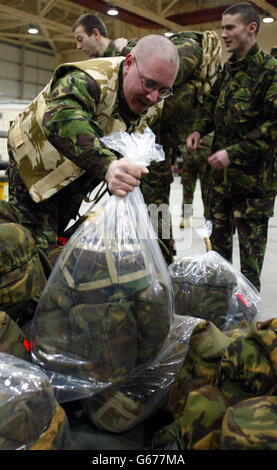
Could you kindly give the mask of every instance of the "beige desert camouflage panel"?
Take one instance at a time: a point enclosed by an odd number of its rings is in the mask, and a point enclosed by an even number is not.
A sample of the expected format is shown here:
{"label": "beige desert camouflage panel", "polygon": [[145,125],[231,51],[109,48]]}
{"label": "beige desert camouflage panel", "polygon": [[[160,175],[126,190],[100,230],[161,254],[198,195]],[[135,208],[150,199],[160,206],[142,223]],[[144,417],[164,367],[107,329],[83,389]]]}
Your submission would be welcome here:
{"label": "beige desert camouflage panel", "polygon": [[201,63],[199,67],[199,72],[196,73],[196,78],[194,82],[197,89],[197,97],[199,102],[203,103],[204,97],[208,95],[212,87],[216,80],[219,68],[220,68],[221,52],[221,44],[220,39],[216,32],[212,31],[204,31],[202,38],[202,46],[203,50],[202,59]]}
{"label": "beige desert camouflage panel", "polygon": [[69,424],[67,416],[63,408],[56,401],[56,411],[50,423],[48,428],[41,434],[36,442],[30,447],[27,449],[32,451],[36,450],[42,450],[46,451],[51,450],[72,450],[72,446],[71,435]]}
{"label": "beige desert camouflage panel", "polygon": [[[95,79],[101,89],[101,94],[95,118],[103,131],[104,135],[119,131],[126,131],[126,125],[122,118],[115,118],[113,114],[117,98],[118,74],[123,57],[93,59],[79,62],[63,64],[57,68],[55,73],[51,80],[40,93],[24,111],[17,116],[9,131],[8,140],[21,175],[31,197],[36,203],[48,199],[64,187],[82,175],[84,171],[56,150],[46,138],[44,134],[42,124],[47,98],[51,90],[51,85],[61,67],[65,67],[65,74],[71,69],[80,69]],[[157,120],[161,113],[163,101],[147,111],[141,118],[136,130],[138,132],[143,132],[146,127]]]}

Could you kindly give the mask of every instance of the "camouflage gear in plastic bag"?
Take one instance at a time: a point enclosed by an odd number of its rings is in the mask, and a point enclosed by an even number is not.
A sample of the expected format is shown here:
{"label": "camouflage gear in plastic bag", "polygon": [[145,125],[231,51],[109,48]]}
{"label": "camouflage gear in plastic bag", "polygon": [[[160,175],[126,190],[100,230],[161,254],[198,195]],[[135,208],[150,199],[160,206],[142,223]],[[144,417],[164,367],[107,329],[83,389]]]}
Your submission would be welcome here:
{"label": "camouflage gear in plastic bag", "polygon": [[56,411],[47,429],[42,433],[38,439],[33,445],[28,448],[28,450],[72,450],[72,443],[69,424],[66,414],[62,407],[56,402]]}
{"label": "camouflage gear in plastic bag", "polygon": [[188,347],[189,339],[192,332],[195,327],[200,320],[190,317],[181,317],[174,314],[174,320],[169,334],[162,349],[155,360],[147,369],[116,387],[109,387],[108,389],[82,401],[86,413],[91,420],[98,428],[115,433],[124,432],[131,429],[154,413],[158,409],[163,405],[174,382],[175,378],[183,363]]}
{"label": "camouflage gear in plastic bag", "polygon": [[207,236],[211,230],[210,221],[207,221],[203,227],[195,229],[199,236],[203,236],[207,244],[207,252],[203,254],[184,257],[176,261],[169,266],[169,270],[173,283],[175,299],[175,312],[180,315],[189,315],[198,317],[212,322],[223,331],[232,328],[242,326],[248,326],[257,314],[260,301],[260,294],[256,289],[243,275],[218,253],[212,250]]}
{"label": "camouflage gear in plastic bag", "polygon": [[0,425],[0,449],[4,450],[27,449],[34,445],[50,425],[52,420],[56,413],[56,402],[54,398],[53,391],[47,378],[37,367],[25,361],[5,353],[0,353],[0,412],[1,416]]}
{"label": "camouflage gear in plastic bag", "polygon": [[[51,382],[57,393],[60,401],[88,396],[137,373],[149,365],[159,353],[168,334],[172,320],[173,310],[173,292],[166,264],[163,258],[139,188],[135,188],[129,195],[122,199],[112,196],[81,225],[66,245],[50,276],[46,287],[40,299],[32,327],[34,346],[32,353],[33,361],[41,366],[51,377]],[[143,156],[152,159],[161,157],[161,148],[153,145],[156,136],[149,130],[143,134],[135,134],[119,133],[114,140],[123,144],[122,155],[129,149],[129,159],[132,154],[136,160]]]}

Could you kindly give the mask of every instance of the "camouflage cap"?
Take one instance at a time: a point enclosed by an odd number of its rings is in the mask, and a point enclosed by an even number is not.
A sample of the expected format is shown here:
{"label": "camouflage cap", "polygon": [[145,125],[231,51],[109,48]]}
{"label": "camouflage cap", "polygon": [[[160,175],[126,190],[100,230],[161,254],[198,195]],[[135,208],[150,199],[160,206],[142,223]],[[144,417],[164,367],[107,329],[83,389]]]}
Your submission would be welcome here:
{"label": "camouflage cap", "polygon": [[222,421],[221,438],[221,450],[277,450],[277,396],[261,396],[241,401],[234,406],[228,409]]}
{"label": "camouflage cap", "polygon": [[0,253],[0,307],[8,313],[8,309],[13,307],[17,304],[22,305],[30,300],[38,301],[40,295],[46,283],[46,279],[42,268],[37,250],[29,231],[25,228],[15,223],[6,223],[1,224],[0,237],[1,252]]}

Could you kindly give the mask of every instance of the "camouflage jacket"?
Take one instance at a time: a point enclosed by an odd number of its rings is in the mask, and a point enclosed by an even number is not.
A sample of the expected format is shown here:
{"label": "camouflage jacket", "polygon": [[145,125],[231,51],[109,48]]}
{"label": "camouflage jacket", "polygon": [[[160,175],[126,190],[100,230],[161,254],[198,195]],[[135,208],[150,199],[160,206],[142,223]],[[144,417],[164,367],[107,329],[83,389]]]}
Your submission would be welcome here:
{"label": "camouflage jacket", "polygon": [[[151,108],[145,113],[139,117],[130,112],[122,91],[122,58],[94,59],[80,63],[83,67],[87,63],[99,63],[103,64],[103,60],[121,63],[113,75],[117,78],[113,83],[117,90],[110,94],[112,98],[106,114],[101,101],[101,90],[102,83],[98,73],[98,79],[93,79],[92,75],[71,64],[60,66],[53,78],[51,92],[47,98],[42,127],[37,126],[38,131],[43,132],[48,139],[43,138],[43,143],[49,145],[57,161],[57,154],[61,155],[59,163],[67,162],[74,170],[78,169],[79,177],[71,178],[70,174],[57,189],[53,188],[53,194],[47,199],[43,200],[39,197],[39,204],[32,199],[19,167],[15,160],[15,149],[10,134],[8,144],[10,160],[10,165],[8,170],[9,182],[9,201],[18,208],[22,217],[22,224],[30,230],[38,246],[46,251],[51,247],[55,247],[57,235],[62,234],[72,219],[76,219],[84,197],[101,183],[111,161],[117,158],[115,154],[103,145],[98,138],[107,133],[121,129],[130,133],[148,124],[151,128],[160,111],[160,105]],[[46,156],[47,167],[42,168],[41,149],[39,142],[31,138],[31,142],[34,148],[32,153],[37,164],[33,169],[30,160],[30,154],[22,156],[23,169],[37,177],[35,173],[43,171],[53,184],[53,173],[51,169],[54,160]],[[33,135],[26,132],[24,137]],[[32,117],[39,118],[38,113]]]}
{"label": "camouflage jacket", "polygon": [[226,148],[231,164],[223,171],[214,171],[214,178],[219,185],[225,184],[225,190],[237,195],[248,195],[254,197],[263,197],[275,193],[277,186],[276,138],[277,134],[277,60],[261,49],[255,44],[245,57],[239,60],[232,56],[226,63],[223,70],[215,84],[211,93],[205,102],[193,126],[193,130],[198,130],[202,136],[215,129],[212,152]]}
{"label": "camouflage jacket", "polygon": [[94,59],[61,65],[56,71],[52,80],[24,112],[17,117],[9,132],[9,143],[23,180],[33,200],[37,202],[47,199],[87,171],[96,174],[101,166],[100,177],[104,175],[108,166],[116,157],[99,143],[99,137],[121,130],[129,132],[142,131],[158,119],[162,108],[162,102],[150,108],[140,116],[134,115],[130,116],[130,112],[127,120],[121,110],[118,101],[119,85],[118,75],[122,67],[122,57]]}

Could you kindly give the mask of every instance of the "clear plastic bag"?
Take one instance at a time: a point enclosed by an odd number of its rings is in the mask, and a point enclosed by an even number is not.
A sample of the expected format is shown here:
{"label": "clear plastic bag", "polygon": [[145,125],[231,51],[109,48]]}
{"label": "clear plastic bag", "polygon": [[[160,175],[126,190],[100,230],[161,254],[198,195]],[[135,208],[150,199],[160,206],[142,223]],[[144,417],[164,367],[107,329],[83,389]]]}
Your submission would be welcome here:
{"label": "clear plastic bag", "polygon": [[[42,368],[48,376],[58,401],[62,402],[86,397],[102,390],[113,384],[124,381],[150,365],[159,353],[169,332],[172,321],[174,297],[171,280],[146,208],[140,189],[137,187],[123,199],[112,195],[89,216],[68,241],[53,270],[39,302],[32,326],[33,347],[32,360]],[[148,165],[153,160],[163,160],[164,154],[161,147],[155,144],[155,136],[149,128],[142,134],[128,134],[124,132],[117,133],[102,139],[108,146],[125,156],[138,165]]]}
{"label": "clear plastic bag", "polygon": [[46,375],[36,366],[14,356],[0,352],[0,359],[0,450],[28,449],[40,436],[48,427],[56,411],[56,403],[52,388]]}
{"label": "clear plastic bag", "polygon": [[203,254],[184,257],[176,261],[169,266],[169,271],[173,284],[175,299],[175,313],[181,315],[189,315],[212,321],[222,332],[237,327],[248,327],[251,323],[257,314],[261,300],[261,296],[257,290],[243,274],[224,258],[212,249],[209,239],[212,229],[212,225],[211,221],[207,221],[203,226],[195,229],[200,238],[205,241],[207,251]]}
{"label": "clear plastic bag", "polygon": [[87,415],[96,426],[100,429],[115,433],[125,432],[133,428],[141,422],[148,418],[160,408],[164,404],[166,399],[178,373],[182,367],[188,348],[190,337],[195,327],[201,320],[193,317],[189,317],[174,315],[174,319],[170,333],[167,338],[162,349],[155,360],[152,364],[135,377],[118,386],[113,386],[108,388],[104,391],[82,401],[83,407]]}

